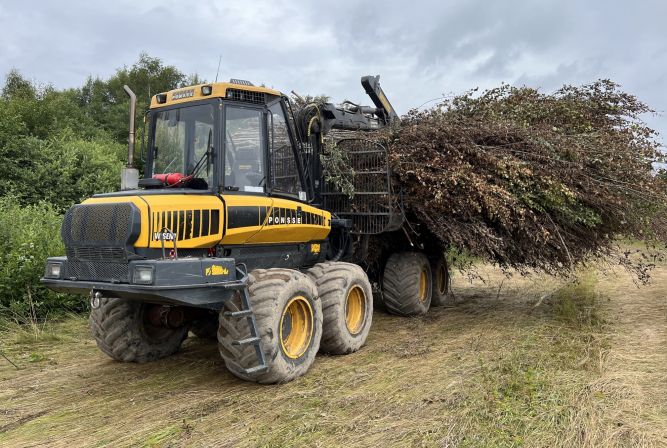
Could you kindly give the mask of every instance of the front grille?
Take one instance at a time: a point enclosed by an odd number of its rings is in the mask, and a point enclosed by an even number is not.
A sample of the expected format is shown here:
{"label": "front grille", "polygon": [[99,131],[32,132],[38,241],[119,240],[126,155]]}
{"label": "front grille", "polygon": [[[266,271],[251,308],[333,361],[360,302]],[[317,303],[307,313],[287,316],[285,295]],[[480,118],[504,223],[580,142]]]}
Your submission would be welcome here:
{"label": "front grille", "polygon": [[102,261],[125,260],[125,252],[123,248],[117,247],[70,247],[66,249],[67,258],[72,260],[89,261]]}
{"label": "front grille", "polygon": [[140,213],[135,204],[128,202],[120,203],[98,204],[81,204],[71,207],[66,213],[61,230],[61,234],[69,261],[127,262],[128,254],[133,253],[132,245],[137,239],[140,232]]}
{"label": "front grille", "polygon": [[129,265],[125,263],[99,262],[88,262],[68,261],[64,266],[63,278],[70,279],[93,281],[116,282],[129,283]]}
{"label": "front grille", "polygon": [[154,241],[161,241],[164,237],[163,233],[171,232],[175,235],[178,241],[218,234],[220,231],[220,210],[216,209],[204,209],[202,210],[182,210],[154,212],[152,214],[153,231],[150,238]]}
{"label": "front grille", "polygon": [[255,92],[238,89],[229,88],[226,92],[227,99],[262,104],[266,102],[265,94],[260,92]]}

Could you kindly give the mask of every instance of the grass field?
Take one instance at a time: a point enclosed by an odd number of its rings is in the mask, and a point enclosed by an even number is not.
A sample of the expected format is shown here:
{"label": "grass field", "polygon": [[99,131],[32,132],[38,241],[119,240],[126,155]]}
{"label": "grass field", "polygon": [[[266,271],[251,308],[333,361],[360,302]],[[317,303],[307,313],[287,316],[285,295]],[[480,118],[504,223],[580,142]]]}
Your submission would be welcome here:
{"label": "grass field", "polygon": [[76,316],[34,328],[5,324],[0,334],[0,348],[20,369],[0,357],[0,446],[156,446],[169,447],[192,446],[391,446],[422,447],[515,446],[574,447],[667,447],[667,265],[655,269],[651,286],[637,288],[625,272],[587,272],[576,285],[545,277],[508,278],[488,267],[479,268],[484,281],[467,282],[462,276],[453,283],[457,304],[432,310],[425,318],[399,318],[377,311],[367,346],[357,353],[342,357],[320,356],[307,376],[285,385],[260,386],[239,381],[227,373],[213,343],[190,337],[176,356],[151,364],[141,365],[114,363],[99,352],[88,334],[86,319]]}

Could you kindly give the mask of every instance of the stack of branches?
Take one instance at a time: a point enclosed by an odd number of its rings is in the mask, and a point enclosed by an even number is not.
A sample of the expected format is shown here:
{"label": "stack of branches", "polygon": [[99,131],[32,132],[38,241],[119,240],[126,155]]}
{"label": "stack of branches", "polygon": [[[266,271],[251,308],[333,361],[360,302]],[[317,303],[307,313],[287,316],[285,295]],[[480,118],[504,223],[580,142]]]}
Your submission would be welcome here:
{"label": "stack of branches", "polygon": [[[617,238],[626,237],[664,245],[667,240],[667,191],[664,180],[652,171],[652,161],[664,159],[654,131],[641,121],[640,115],[654,112],[635,97],[622,91],[611,81],[602,80],[580,87],[566,86],[549,95],[530,88],[505,85],[479,94],[473,90],[423,111],[413,110],[381,136],[388,148],[391,166],[409,219],[425,225],[442,246],[457,248],[505,267],[535,270],[556,274],[568,273],[578,264],[592,258],[618,253]],[[632,262],[621,254],[621,261],[635,270],[641,279],[647,273],[647,263]]]}

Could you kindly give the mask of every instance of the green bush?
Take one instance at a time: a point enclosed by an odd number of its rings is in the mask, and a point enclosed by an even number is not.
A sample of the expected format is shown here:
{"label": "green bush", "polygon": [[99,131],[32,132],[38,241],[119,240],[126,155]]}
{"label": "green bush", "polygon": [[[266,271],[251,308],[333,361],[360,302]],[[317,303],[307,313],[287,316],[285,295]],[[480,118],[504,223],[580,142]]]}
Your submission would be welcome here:
{"label": "green bush", "polygon": [[53,292],[39,284],[39,280],[44,271],[46,257],[65,254],[60,235],[62,216],[53,206],[44,202],[23,206],[13,197],[2,197],[0,201],[0,233],[3,237],[0,241],[0,313],[8,314],[13,317],[38,319],[65,311],[79,311],[85,309],[86,303],[81,298]]}

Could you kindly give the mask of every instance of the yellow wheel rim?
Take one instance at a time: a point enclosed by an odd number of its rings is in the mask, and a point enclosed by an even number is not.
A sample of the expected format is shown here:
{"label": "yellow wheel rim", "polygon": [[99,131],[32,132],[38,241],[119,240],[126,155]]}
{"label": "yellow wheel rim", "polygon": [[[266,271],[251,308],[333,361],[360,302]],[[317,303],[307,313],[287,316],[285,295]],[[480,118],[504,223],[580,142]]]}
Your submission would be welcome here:
{"label": "yellow wheel rim", "polygon": [[346,325],[349,332],[354,335],[359,333],[363,326],[365,320],[366,298],[365,294],[362,288],[355,285],[349,291],[346,302]]}
{"label": "yellow wheel rim", "polygon": [[447,288],[447,272],[445,268],[444,264],[441,264],[437,272],[437,283],[438,293],[443,296],[446,292]]}
{"label": "yellow wheel rim", "polygon": [[422,270],[420,273],[419,284],[419,299],[422,303],[423,302],[428,298],[426,297],[428,288],[427,287],[427,282],[428,278],[426,270]]}
{"label": "yellow wheel rim", "polygon": [[304,354],[310,345],[313,331],[313,313],[312,308],[307,299],[302,296],[295,296],[289,301],[282,314],[280,324],[280,336],[281,346],[284,354],[290,358],[294,359],[298,358]]}

